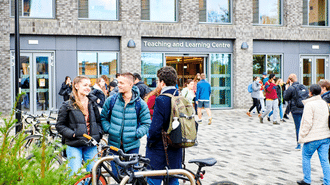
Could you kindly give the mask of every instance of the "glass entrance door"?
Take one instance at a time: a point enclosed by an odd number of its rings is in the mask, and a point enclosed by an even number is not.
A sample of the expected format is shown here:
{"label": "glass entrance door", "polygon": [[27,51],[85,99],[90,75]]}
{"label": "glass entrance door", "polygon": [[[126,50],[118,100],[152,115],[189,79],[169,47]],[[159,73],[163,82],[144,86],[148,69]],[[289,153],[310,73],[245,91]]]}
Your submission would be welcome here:
{"label": "glass entrance door", "polygon": [[[21,79],[21,92],[26,92],[22,99],[21,105],[23,111],[26,111],[33,114],[37,114],[48,111],[54,107],[55,103],[53,102],[55,98],[52,97],[54,94],[53,90],[54,78],[53,52],[45,53],[28,53],[22,52],[20,59],[21,69],[20,73]],[[14,73],[15,71],[13,65],[12,72],[13,78],[15,77]],[[14,79],[12,84],[13,89],[15,88]]]}
{"label": "glass entrance door", "polygon": [[310,87],[311,85],[319,82],[320,80],[329,78],[326,76],[329,75],[325,72],[328,71],[328,57],[326,56],[301,56],[301,70],[302,82],[306,87]]}

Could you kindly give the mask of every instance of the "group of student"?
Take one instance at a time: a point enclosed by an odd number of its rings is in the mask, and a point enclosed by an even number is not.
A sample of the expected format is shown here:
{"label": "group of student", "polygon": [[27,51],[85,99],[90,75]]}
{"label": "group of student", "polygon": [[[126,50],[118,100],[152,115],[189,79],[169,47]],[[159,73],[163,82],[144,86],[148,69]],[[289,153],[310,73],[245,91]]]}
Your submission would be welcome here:
{"label": "group of student", "polygon": [[273,123],[277,125],[276,118],[277,113],[276,110],[276,105],[280,105],[280,115],[282,120],[283,109],[281,107],[284,101],[288,101],[287,109],[289,114],[291,112],[295,125],[296,138],[297,144],[296,149],[301,151],[301,146],[303,143],[302,154],[302,167],[304,176],[303,180],[297,181],[297,184],[302,185],[311,185],[311,165],[310,161],[314,153],[317,151],[323,172],[323,185],[330,185],[330,169],[329,160],[330,156],[329,152],[330,140],[330,119],[329,115],[330,91],[330,81],[323,79],[316,84],[312,84],[309,89],[304,85],[299,83],[296,74],[290,74],[285,85],[280,79],[276,80],[275,74],[270,74],[269,77],[264,77],[262,84],[257,76],[255,78],[252,86],[253,90],[251,94],[254,104],[247,114],[251,116],[250,112],[254,107],[258,107],[257,99],[259,98],[256,94],[264,91],[266,99],[266,111],[262,114],[259,113],[260,109],[257,108],[259,115],[260,122],[263,123],[263,119],[271,110],[274,111],[273,117]]}
{"label": "group of student", "polygon": [[[162,136],[161,132],[168,129],[170,121],[171,111],[171,97],[161,95],[167,92],[177,97],[180,93],[176,86],[177,82],[177,72],[173,67],[167,66],[158,70],[157,75],[157,85],[156,89],[152,91],[142,82],[140,74],[123,73],[118,75],[115,80],[116,85],[113,89],[110,82],[110,89],[103,78],[98,79],[92,89],[91,86],[91,80],[85,76],[77,76],[72,83],[70,79],[66,79],[62,86],[64,88],[59,92],[68,96],[63,103],[59,111],[56,128],[63,138],[63,142],[67,145],[66,152],[69,163],[68,165],[71,170],[71,175],[77,173],[82,164],[82,160],[87,161],[97,155],[97,148],[88,143],[82,134],[87,134],[91,136],[99,142],[104,134],[108,134],[108,144],[121,149],[126,153],[139,153],[140,143],[140,138],[147,134],[146,157],[150,159],[150,168],[154,170],[160,170],[165,169],[165,166],[172,169],[177,169],[181,168],[182,160],[182,149],[171,147],[167,147],[168,164],[167,164]],[[181,95],[184,96],[192,102],[198,102],[198,107],[209,108],[209,99],[211,91],[208,82],[205,81],[205,75],[201,73],[200,77],[197,76],[195,80],[188,81],[187,87],[182,90]],[[147,182],[152,185],[160,185],[162,181],[163,177],[150,177]],[[93,161],[87,165],[87,171],[91,171],[94,163]],[[175,185],[179,184],[177,179],[170,179],[170,184]],[[112,162],[112,171],[117,174],[116,168]],[[211,124],[211,116],[209,116],[209,124]],[[201,80],[195,84],[199,77]]]}

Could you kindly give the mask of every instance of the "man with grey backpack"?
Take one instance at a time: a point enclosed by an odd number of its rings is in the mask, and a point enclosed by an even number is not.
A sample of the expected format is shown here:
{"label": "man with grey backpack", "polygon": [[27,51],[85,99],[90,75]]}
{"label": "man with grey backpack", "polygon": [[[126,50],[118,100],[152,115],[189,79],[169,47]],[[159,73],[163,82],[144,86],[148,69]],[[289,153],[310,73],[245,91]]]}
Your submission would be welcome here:
{"label": "man with grey backpack", "polygon": [[296,139],[297,143],[296,150],[301,150],[301,145],[302,144],[298,143],[299,137],[299,133],[300,125],[304,107],[302,100],[308,99],[309,95],[309,91],[306,87],[305,85],[301,84],[298,82],[296,74],[290,74],[288,80],[290,86],[288,88],[285,92],[284,95],[284,100],[290,102],[290,106],[289,104],[291,110],[292,116],[294,120],[296,132]]}

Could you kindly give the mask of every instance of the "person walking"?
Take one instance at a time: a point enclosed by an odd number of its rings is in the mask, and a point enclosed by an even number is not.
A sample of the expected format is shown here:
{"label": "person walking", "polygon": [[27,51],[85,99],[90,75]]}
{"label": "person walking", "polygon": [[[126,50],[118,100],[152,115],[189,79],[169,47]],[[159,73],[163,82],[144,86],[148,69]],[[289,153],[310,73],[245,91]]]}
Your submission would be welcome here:
{"label": "person walking", "polygon": [[328,152],[330,143],[330,131],[328,126],[329,112],[328,106],[326,102],[322,99],[320,95],[321,91],[321,87],[317,84],[313,84],[310,87],[309,95],[312,97],[302,101],[304,105],[304,107],[299,134],[299,143],[303,143],[302,156],[302,167],[304,176],[303,180],[296,182],[300,185],[311,185],[311,165],[310,161],[315,151],[317,151],[322,168],[323,172],[323,185],[330,185],[330,168],[328,156]]}
{"label": "person walking", "polygon": [[106,83],[103,77],[97,79],[95,84],[92,89],[93,89],[90,93],[97,97],[98,99],[97,98],[97,103],[100,109],[101,108],[102,108],[105,101],[107,92],[106,91]]}
{"label": "person walking", "polygon": [[306,99],[308,95],[308,90],[304,85],[299,83],[295,74],[290,74],[288,78],[289,86],[287,90],[285,91],[284,96],[284,100],[290,102],[290,108],[295,125],[296,133],[296,139],[297,143],[296,150],[301,150],[301,145],[302,144],[298,143],[299,137],[300,124],[302,116],[303,111],[303,107],[298,107],[297,104],[298,99],[297,95],[299,95],[298,90],[300,89],[306,93],[307,93],[307,96],[305,97],[300,97]]}
{"label": "person walking", "polygon": [[271,74],[270,73],[268,82],[266,82],[264,90],[265,90],[266,106],[266,110],[262,115],[260,118],[260,123],[263,123],[263,118],[267,116],[272,110],[274,111],[273,118],[273,124],[275,125],[279,125],[279,123],[277,121],[278,100],[276,89],[276,85],[274,80],[275,78],[275,74]]}
{"label": "person walking", "polygon": [[[69,100],[64,102],[59,111],[56,126],[56,130],[61,134],[65,144],[67,145],[66,152],[67,158],[69,161],[68,165],[72,171],[70,174],[71,176],[78,172],[82,165],[82,159],[86,162],[98,154],[97,147],[92,145],[87,139],[83,137],[83,134],[87,134],[93,137],[98,143],[102,137],[103,133],[101,126],[100,114],[97,108],[96,97],[90,94],[90,78],[83,76],[77,76],[73,81],[73,88],[72,95]],[[92,168],[95,162],[93,161],[87,165],[87,171],[91,171]]]}
{"label": "person walking", "polygon": [[195,96],[194,99],[193,99],[195,111],[196,116],[198,114],[197,111],[197,105],[196,98],[195,97],[196,97],[197,85],[197,84],[200,80],[200,73],[197,73],[195,76],[193,82],[194,80],[194,85],[193,89]]}
{"label": "person walking", "polygon": [[65,80],[62,84],[61,88],[59,92],[59,95],[63,96],[63,100],[65,101],[69,100],[70,94],[72,91],[72,86],[71,79],[68,75],[67,77],[66,75]]}
{"label": "person walking", "polygon": [[189,100],[189,102],[193,103],[193,99],[195,98],[195,94],[193,90],[194,86],[194,81],[192,79],[188,79],[187,82],[187,87],[183,88],[181,92],[181,95]]}
{"label": "person walking", "polygon": [[250,117],[252,117],[251,112],[255,107],[256,109],[259,117],[261,116],[260,111],[260,104],[259,106],[260,102],[259,100],[260,98],[260,92],[262,85],[258,82],[260,82],[260,78],[257,76],[256,75],[253,79],[252,85],[252,89],[251,96],[253,101],[253,105],[251,106],[249,110],[246,114]]}
{"label": "person walking", "polygon": [[144,84],[140,75],[141,74],[135,73],[133,74],[134,78],[134,82],[135,86],[137,86],[140,92],[140,96],[143,100],[145,98],[146,94],[150,93],[151,91],[151,89],[145,84]]}
{"label": "person walking", "polygon": [[[278,105],[280,117],[280,121],[282,122],[286,122],[283,118],[283,102],[284,104],[283,95],[285,90],[285,86],[282,80],[283,79],[277,78],[275,78],[276,88],[276,90],[278,98]],[[270,118],[273,114],[273,109],[268,115],[267,119],[268,119],[269,122],[270,120]]]}
{"label": "person walking", "polygon": [[[101,119],[102,127],[105,133],[109,134],[108,143],[110,146],[114,146],[121,149],[128,154],[139,153],[140,142],[140,138],[147,134],[151,122],[149,110],[147,104],[140,98],[139,91],[137,87],[133,85],[133,75],[130,73],[122,73],[118,78],[118,93],[110,97],[105,101],[101,114]],[[112,161],[112,169],[115,175],[118,175],[115,164]],[[115,156],[118,153],[114,152]]]}
{"label": "person walking", "polygon": [[205,80],[206,78],[206,76],[203,72],[201,75],[201,80],[197,85],[196,98],[195,98],[197,105],[197,110],[199,121],[197,122],[202,123],[202,108],[204,107],[206,111],[209,118],[208,119],[208,125],[211,125],[212,120],[210,107],[210,103],[211,87],[209,83]]}
{"label": "person walking", "polygon": [[[158,85],[161,89],[161,93],[156,99],[154,109],[153,118],[149,130],[147,138],[146,157],[150,159],[150,168],[154,170],[164,170],[166,165],[170,169],[180,169],[182,161],[182,148],[174,148],[170,146],[167,149],[167,153],[169,166],[167,165],[165,152],[164,145],[162,138],[162,131],[167,130],[169,126],[171,114],[172,109],[171,106],[171,98],[167,96],[161,94],[168,93],[173,94],[178,97],[179,93],[175,86],[177,81],[177,73],[175,69],[169,65],[158,70],[157,75],[159,81],[159,85]],[[149,185],[160,185],[165,177],[148,177],[147,181]],[[178,179],[170,178],[169,181],[169,185],[179,185]]]}

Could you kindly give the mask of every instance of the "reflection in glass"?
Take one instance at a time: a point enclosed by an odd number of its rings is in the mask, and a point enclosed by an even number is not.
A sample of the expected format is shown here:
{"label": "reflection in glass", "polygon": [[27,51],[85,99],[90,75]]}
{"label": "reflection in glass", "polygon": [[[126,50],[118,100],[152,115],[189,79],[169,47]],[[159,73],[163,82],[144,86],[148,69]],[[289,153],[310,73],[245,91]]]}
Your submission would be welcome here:
{"label": "reflection in glass", "polygon": [[209,56],[210,58],[211,68],[211,92],[212,90],[211,101],[212,107],[230,107],[231,105],[231,55],[229,54],[210,54]]}
{"label": "reflection in glass", "polygon": [[200,0],[199,3],[199,8],[200,12],[199,19],[200,17],[200,22],[205,22],[224,23],[229,23],[231,22],[230,17],[230,0],[223,1],[215,0]]}
{"label": "reflection in glass", "polygon": [[316,83],[318,83],[321,79],[325,79],[325,59],[316,59]]}
{"label": "reflection in glass", "polygon": [[37,56],[36,59],[36,89],[37,111],[40,111],[49,110],[49,67],[49,60],[48,56]]}
{"label": "reflection in glass", "polygon": [[263,73],[264,72],[266,71],[265,66],[265,60],[266,56],[264,55],[253,55],[253,77],[257,76],[261,77]]}
{"label": "reflection in glass", "polygon": [[176,0],[156,0],[158,1],[152,0],[142,0],[141,3],[141,8],[142,12],[141,19],[144,20],[157,21],[168,22],[172,22],[176,21],[176,4],[177,4]]}
{"label": "reflection in glass", "polygon": [[303,0],[303,23],[304,25],[319,26],[328,26],[328,9],[327,0]]}
{"label": "reflection in glass", "polygon": [[[29,17],[35,17],[50,18],[54,17],[53,14],[53,0],[19,0],[20,8],[21,6],[23,1],[23,15],[20,16]],[[11,0],[12,6],[12,16],[14,16],[15,6],[14,8],[15,0]]]}
{"label": "reflection in glass", "polygon": [[275,74],[276,77],[281,78],[281,55],[267,55],[267,74]]}
{"label": "reflection in glass", "polygon": [[312,84],[312,59],[310,58],[304,58],[303,61],[303,84],[308,87]]}
{"label": "reflection in glass", "polygon": [[99,76],[106,75],[110,80],[111,81],[115,78],[117,66],[117,54],[115,53],[104,52],[100,52],[98,53],[99,69]]}
{"label": "reflection in glass", "polygon": [[83,75],[87,76],[91,79],[94,83],[97,77],[97,53],[95,52],[78,52],[79,73],[79,75]]}
{"label": "reflection in glass", "polygon": [[163,68],[163,57],[162,53],[141,53],[141,75],[142,79],[146,85],[147,84],[150,87],[156,87],[157,72],[162,66]]}
{"label": "reflection in glass", "polygon": [[31,58],[28,56],[20,56],[21,70],[21,91],[26,93],[26,94],[22,96],[22,100],[21,105],[23,111],[31,112],[30,111],[30,69],[31,71],[30,62]]}
{"label": "reflection in glass", "polygon": [[282,12],[281,7],[281,0],[253,0],[253,23],[258,24],[264,24],[277,25],[281,24],[281,16]]}
{"label": "reflection in glass", "polygon": [[81,18],[97,19],[102,20],[116,20],[117,18],[117,0],[79,0],[78,5],[78,17]]}

